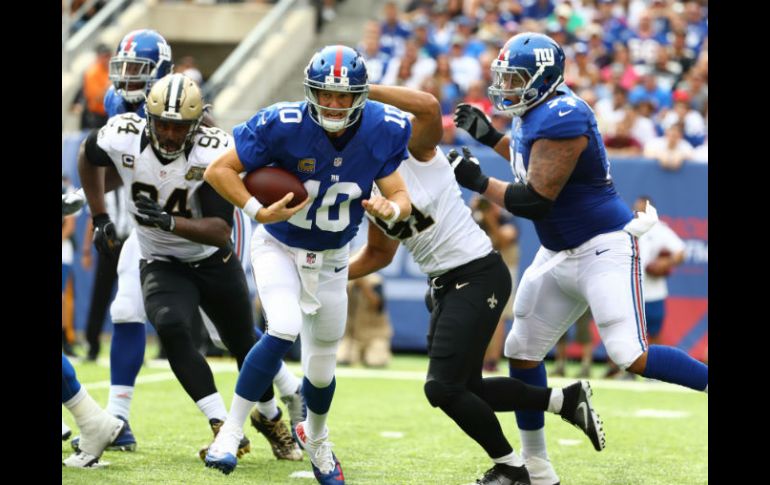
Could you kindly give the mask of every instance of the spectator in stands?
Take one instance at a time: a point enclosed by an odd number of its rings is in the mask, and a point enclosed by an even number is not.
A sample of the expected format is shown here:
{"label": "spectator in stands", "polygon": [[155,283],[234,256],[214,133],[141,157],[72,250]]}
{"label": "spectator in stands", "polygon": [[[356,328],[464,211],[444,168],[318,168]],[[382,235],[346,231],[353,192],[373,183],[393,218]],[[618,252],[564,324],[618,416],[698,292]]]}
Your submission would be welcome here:
{"label": "spectator in stands", "polygon": [[541,20],[546,18],[553,13],[555,8],[553,0],[533,0],[535,1],[523,2],[524,6],[523,17],[530,18],[537,20]]}
{"label": "spectator in stands", "polygon": [[467,39],[459,35],[455,35],[452,40],[452,45],[449,52],[449,61],[453,79],[460,87],[463,93],[467,91],[472,81],[479,79],[481,76],[482,69],[477,59],[466,54],[465,44]]}
{"label": "spectator in stands", "polygon": [[630,60],[628,49],[624,44],[616,43],[614,49],[612,56],[612,62],[601,69],[601,77],[604,82],[608,83],[613,79],[617,79],[620,86],[627,90],[631,90],[635,86],[639,79],[639,73]]}
{"label": "spectator in stands", "polygon": [[679,29],[673,30],[668,34],[669,44],[668,49],[670,59],[680,65],[682,74],[686,73],[695,63],[697,56],[694,50],[688,47],[686,43],[686,31],[684,27]]}
{"label": "spectator in stands", "polygon": [[430,57],[434,59],[440,54],[440,48],[431,41],[429,34],[429,29],[430,23],[427,17],[420,16],[420,17],[415,18],[412,24],[413,32],[412,38],[415,42],[422,57]]}
{"label": "spectator in stands", "polygon": [[654,74],[648,73],[643,76],[642,83],[633,88],[629,94],[629,100],[633,105],[642,100],[651,100],[658,111],[664,108],[671,108],[673,104],[671,91],[664,88],[658,85],[658,81]]}
{"label": "spectator in stands", "polygon": [[683,127],[681,123],[676,123],[667,128],[663,137],[659,137],[652,140],[647,143],[644,148],[644,155],[645,157],[657,160],[662,168],[674,171],[680,168],[685,160],[691,158],[693,151],[692,145],[683,139]]}
{"label": "spectator in stands", "polygon": [[627,114],[633,117],[633,121],[630,132],[631,136],[640,142],[643,147],[651,140],[657,137],[658,133],[654,122],[651,117],[655,109],[650,100],[643,100],[632,106]]}
{"label": "spectator in stands", "polygon": [[565,82],[572,90],[579,90],[585,88],[589,88],[599,83],[600,79],[600,72],[596,65],[589,61],[588,50],[587,44],[583,42],[574,43],[573,49],[575,62],[567,63],[565,67]]}
{"label": "spectator in stands", "polygon": [[380,83],[390,60],[389,56],[381,50],[380,41],[380,26],[378,22],[374,21],[369,21],[365,27],[363,40],[358,44],[357,49],[365,60],[367,65],[367,70],[369,77],[369,82],[374,83]]}
{"label": "spectator in stands", "polygon": [[108,117],[103,104],[105,93],[111,84],[109,80],[109,62],[112,52],[105,44],[99,44],[96,49],[96,59],[87,69],[84,74],[82,90],[73,109],[81,113],[81,129],[90,129],[99,128],[106,124]]}
{"label": "spectator in stands", "polygon": [[694,147],[702,144],[705,139],[706,127],[704,118],[698,111],[691,109],[689,93],[684,90],[678,90],[673,93],[674,104],[674,108],[666,113],[661,120],[661,124],[664,129],[673,124],[683,123],[684,131],[684,139]]}
{"label": "spectator in stands", "polygon": [[632,128],[636,115],[632,109],[625,109],[624,116],[615,126],[614,130],[609,131],[604,137],[604,142],[608,156],[637,156],[641,154],[643,149],[641,142],[634,137],[632,133]]}
{"label": "spectator in stands", "polygon": [[383,7],[383,16],[384,20],[381,24],[381,39],[380,37],[381,50],[391,57],[399,57],[404,53],[406,40],[410,37],[411,32],[407,24],[399,19],[399,14],[397,2],[393,1],[387,1]]}
{"label": "spectator in stands", "polygon": [[627,41],[631,62],[636,65],[653,66],[657,57],[657,51],[663,47],[667,41],[664,34],[656,34],[653,28],[652,18],[649,11],[644,11],[639,18],[639,24],[635,31],[633,36]]}
{"label": "spectator in stands", "polygon": [[681,65],[677,62],[670,59],[670,50],[663,48],[657,49],[657,57],[655,62],[651,69],[651,73],[657,78],[659,87],[671,91],[673,90],[676,83],[682,75]]}
{"label": "spectator in stands", "polygon": [[607,132],[614,133],[618,124],[625,118],[628,107],[628,93],[622,86],[615,86],[611,99],[601,99],[595,103],[595,111],[598,127],[600,132]]}
{"label": "spectator in stands", "polygon": [[389,62],[388,67],[382,79],[382,84],[403,86],[418,89],[424,79],[433,75],[436,68],[436,61],[430,57],[424,56],[420,56],[418,46],[414,40],[410,39],[406,44],[403,56],[394,58]]}

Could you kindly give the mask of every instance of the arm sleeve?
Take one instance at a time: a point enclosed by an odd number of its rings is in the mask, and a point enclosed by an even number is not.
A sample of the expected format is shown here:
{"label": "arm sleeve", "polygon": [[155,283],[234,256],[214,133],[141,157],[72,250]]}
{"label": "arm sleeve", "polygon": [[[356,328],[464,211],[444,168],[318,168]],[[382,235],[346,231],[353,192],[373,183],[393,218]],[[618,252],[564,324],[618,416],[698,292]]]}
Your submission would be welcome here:
{"label": "arm sleeve", "polygon": [[203,183],[198,191],[198,195],[201,203],[201,209],[203,217],[218,217],[224,220],[231,228],[233,225],[233,215],[234,207],[218,193],[207,183]]}
{"label": "arm sleeve", "polygon": [[100,130],[93,130],[88,136],[85,143],[85,154],[87,159],[92,165],[108,167],[114,165],[108,154],[98,145],[97,140]]}
{"label": "arm sleeve", "polygon": [[548,215],[554,202],[542,196],[535,191],[530,184],[516,183],[510,183],[507,188],[504,197],[505,208],[512,214],[534,220],[542,219]]}

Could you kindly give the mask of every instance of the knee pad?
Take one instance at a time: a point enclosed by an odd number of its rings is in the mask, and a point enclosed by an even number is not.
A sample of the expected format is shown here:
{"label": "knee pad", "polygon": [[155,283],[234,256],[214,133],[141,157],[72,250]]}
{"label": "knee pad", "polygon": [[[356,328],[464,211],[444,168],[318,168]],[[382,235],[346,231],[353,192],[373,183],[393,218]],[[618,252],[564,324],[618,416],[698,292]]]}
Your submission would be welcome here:
{"label": "knee pad", "polygon": [[609,358],[618,365],[621,369],[625,370],[632,364],[642,355],[644,351],[637,339],[630,341],[616,340],[604,342]]}
{"label": "knee pad", "polygon": [[110,313],[113,324],[126,323],[141,323],[145,322],[146,318],[142,301],[137,302],[125,297],[116,297],[110,308]]}
{"label": "knee pad", "polygon": [[427,381],[424,386],[424,392],[431,406],[436,407],[441,407],[449,403],[452,398],[452,394],[449,388],[443,383],[432,379]]}
{"label": "knee pad", "polygon": [[189,337],[190,335],[189,329],[185,324],[180,314],[172,312],[169,308],[162,308],[157,313],[153,322],[155,328],[158,334],[161,338],[173,338],[178,335],[183,334]]}
{"label": "knee pad", "polygon": [[306,360],[303,370],[306,378],[317,388],[325,388],[329,386],[333,380],[336,366],[336,345],[330,354],[317,354],[309,356]]}

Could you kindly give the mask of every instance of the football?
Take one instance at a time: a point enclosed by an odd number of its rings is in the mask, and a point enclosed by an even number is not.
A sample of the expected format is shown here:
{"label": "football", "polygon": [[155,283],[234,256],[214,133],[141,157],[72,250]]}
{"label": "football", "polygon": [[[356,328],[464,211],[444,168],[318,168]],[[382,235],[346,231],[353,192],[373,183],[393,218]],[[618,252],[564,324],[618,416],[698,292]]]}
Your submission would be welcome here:
{"label": "football", "polygon": [[304,201],[308,194],[303,184],[297,176],[290,172],[284,169],[276,167],[263,167],[250,172],[244,177],[243,181],[246,188],[261,204],[266,207],[282,199],[288,192],[294,192],[294,197],[287,206],[290,208],[295,206]]}

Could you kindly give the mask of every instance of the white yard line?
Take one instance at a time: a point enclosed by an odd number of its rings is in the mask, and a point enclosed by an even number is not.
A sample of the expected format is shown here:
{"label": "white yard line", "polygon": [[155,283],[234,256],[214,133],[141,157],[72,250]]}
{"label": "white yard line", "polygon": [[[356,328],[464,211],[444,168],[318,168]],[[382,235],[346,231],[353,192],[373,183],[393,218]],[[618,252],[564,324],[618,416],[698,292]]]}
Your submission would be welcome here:
{"label": "white yard line", "polygon": [[[632,381],[593,379],[589,379],[593,389],[599,389],[622,390],[636,392],[663,392],[686,393],[695,391],[677,385],[654,381]],[[337,377],[343,378],[423,381],[425,377],[425,371],[401,371],[397,370],[338,367],[335,373]],[[136,385],[166,381],[175,379],[167,360],[150,360],[146,364],[149,369],[166,369],[170,371],[146,376],[140,375],[136,381]],[[213,373],[237,373],[237,367],[234,361],[208,360]],[[548,386],[561,387],[574,383],[577,379],[561,378],[548,378]],[[100,389],[109,388],[110,382],[106,380],[84,384],[90,389]],[[301,375],[300,365],[296,363],[287,363],[289,370],[297,375]],[[109,367],[109,359],[100,359],[97,364],[104,367]],[[493,376],[502,376],[505,374],[493,374]]]}

